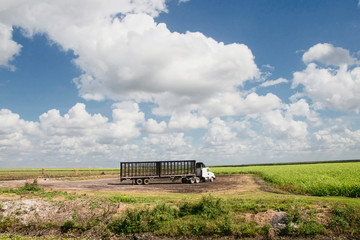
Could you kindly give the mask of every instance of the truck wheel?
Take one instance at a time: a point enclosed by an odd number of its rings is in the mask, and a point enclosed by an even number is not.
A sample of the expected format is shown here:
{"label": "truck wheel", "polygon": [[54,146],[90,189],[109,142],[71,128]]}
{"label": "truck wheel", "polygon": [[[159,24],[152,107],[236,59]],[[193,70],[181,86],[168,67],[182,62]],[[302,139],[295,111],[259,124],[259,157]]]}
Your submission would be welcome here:
{"label": "truck wheel", "polygon": [[144,179],[143,182],[143,184],[148,185],[150,181],[150,179]]}
{"label": "truck wheel", "polygon": [[140,179],[136,179],[135,183],[136,181],[136,185],[141,185],[143,182],[143,180],[139,178]]}
{"label": "truck wheel", "polygon": [[195,183],[200,183],[200,178],[196,177],[195,179]]}
{"label": "truck wheel", "polygon": [[210,182],[213,182],[214,180],[215,179],[211,177],[210,180]]}
{"label": "truck wheel", "polygon": [[195,179],[193,178],[194,177],[190,178],[190,184],[194,184],[195,183]]}

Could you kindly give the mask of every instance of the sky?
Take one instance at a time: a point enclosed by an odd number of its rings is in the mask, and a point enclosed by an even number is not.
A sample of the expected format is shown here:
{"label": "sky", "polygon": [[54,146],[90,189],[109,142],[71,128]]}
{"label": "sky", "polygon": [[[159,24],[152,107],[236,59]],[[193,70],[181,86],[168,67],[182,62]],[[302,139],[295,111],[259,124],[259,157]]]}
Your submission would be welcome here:
{"label": "sky", "polygon": [[77,167],[118,167],[120,161],[137,161],[195,159],[209,165],[230,165],[331,160],[360,159],[360,0],[298,0],[294,1],[282,0],[205,0],[0,0],[0,168]]}

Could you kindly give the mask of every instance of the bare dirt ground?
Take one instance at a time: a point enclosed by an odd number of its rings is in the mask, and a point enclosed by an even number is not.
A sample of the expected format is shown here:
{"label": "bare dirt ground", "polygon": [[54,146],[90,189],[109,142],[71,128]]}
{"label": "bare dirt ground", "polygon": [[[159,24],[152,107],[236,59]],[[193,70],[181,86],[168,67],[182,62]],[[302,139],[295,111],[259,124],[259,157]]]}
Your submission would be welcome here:
{"label": "bare dirt ground", "polygon": [[[169,179],[152,179],[149,185],[136,185],[129,181],[120,182],[118,177],[114,178],[69,181],[67,180],[37,179],[40,186],[48,189],[82,191],[89,191],[134,192],[144,192],[151,193],[149,192],[162,193],[208,193],[220,193],[229,194],[243,192],[253,192],[267,189],[264,189],[264,183],[255,180],[253,175],[241,174],[243,175],[217,175],[215,182],[203,182],[196,184],[183,184],[179,181],[173,182]],[[14,180],[12,181],[0,181],[0,187],[14,187],[23,186],[26,181],[24,180]]]}

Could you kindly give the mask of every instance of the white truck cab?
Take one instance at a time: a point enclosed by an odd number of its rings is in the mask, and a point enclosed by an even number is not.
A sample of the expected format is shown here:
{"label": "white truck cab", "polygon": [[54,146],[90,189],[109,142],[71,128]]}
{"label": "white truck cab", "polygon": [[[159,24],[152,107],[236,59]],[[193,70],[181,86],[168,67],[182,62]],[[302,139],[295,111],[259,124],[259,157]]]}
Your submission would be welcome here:
{"label": "white truck cab", "polygon": [[200,162],[197,162],[196,165],[196,176],[202,181],[208,181],[213,182],[215,179],[215,175],[210,170],[210,168],[206,167],[204,163]]}

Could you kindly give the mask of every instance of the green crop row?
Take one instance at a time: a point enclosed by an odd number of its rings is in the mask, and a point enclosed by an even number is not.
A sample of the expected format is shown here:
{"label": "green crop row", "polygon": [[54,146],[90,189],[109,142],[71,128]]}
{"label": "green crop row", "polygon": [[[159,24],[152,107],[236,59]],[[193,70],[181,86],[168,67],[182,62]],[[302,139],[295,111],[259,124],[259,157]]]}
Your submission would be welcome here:
{"label": "green crop row", "polygon": [[211,167],[212,171],[216,174],[256,174],[272,185],[279,188],[287,191],[318,196],[341,196],[357,198],[360,197],[360,162],[355,162],[351,163],[336,163],[316,164],[286,165],[264,166],[234,167]]}
{"label": "green crop row", "polygon": [[119,174],[119,168],[66,168],[60,169],[50,168],[48,169],[0,169],[0,180],[12,180],[27,179],[41,177],[72,177],[76,176],[80,177],[94,176],[98,175]]}
{"label": "green crop row", "polygon": [[352,163],[337,163],[315,164],[288,165],[266,166],[234,167],[213,167],[212,170],[216,174],[248,174],[246,173],[256,174],[272,185],[279,188],[287,191],[318,196],[341,196],[357,198],[360,197],[360,162],[356,162]]}

